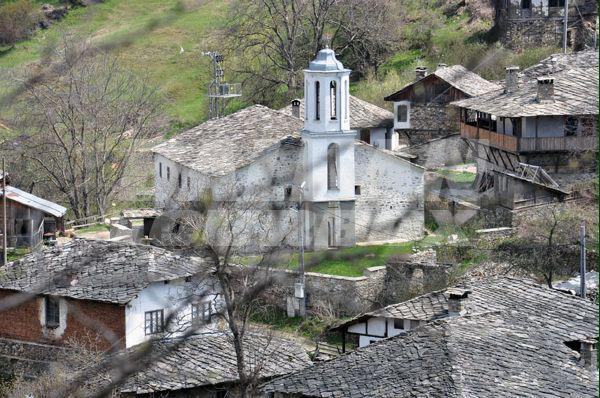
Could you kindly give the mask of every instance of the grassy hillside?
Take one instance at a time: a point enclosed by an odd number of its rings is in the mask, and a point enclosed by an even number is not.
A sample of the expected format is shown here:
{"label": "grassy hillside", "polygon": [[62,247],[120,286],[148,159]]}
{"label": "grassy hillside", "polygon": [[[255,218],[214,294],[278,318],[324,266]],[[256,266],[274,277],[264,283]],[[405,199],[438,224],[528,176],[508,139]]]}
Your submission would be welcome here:
{"label": "grassy hillside", "polygon": [[[132,44],[118,50],[118,54],[125,66],[136,72],[148,77],[149,81],[157,85],[166,101],[165,113],[175,129],[193,125],[205,119],[206,109],[204,92],[209,79],[209,59],[201,56],[201,52],[213,49],[208,42],[208,34],[221,26],[225,19],[228,1],[218,0],[208,0],[202,2],[200,6],[178,17],[167,24],[134,39]],[[28,64],[36,62],[41,58],[45,48],[58,38],[62,31],[71,30],[90,36],[95,40],[103,41],[122,38],[144,27],[156,18],[163,17],[174,11],[177,1],[173,0],[108,0],[103,3],[72,10],[67,17],[47,30],[38,30],[31,39],[17,44],[15,48],[4,52],[0,52],[0,68],[18,69]],[[180,47],[185,51],[180,54]]]}

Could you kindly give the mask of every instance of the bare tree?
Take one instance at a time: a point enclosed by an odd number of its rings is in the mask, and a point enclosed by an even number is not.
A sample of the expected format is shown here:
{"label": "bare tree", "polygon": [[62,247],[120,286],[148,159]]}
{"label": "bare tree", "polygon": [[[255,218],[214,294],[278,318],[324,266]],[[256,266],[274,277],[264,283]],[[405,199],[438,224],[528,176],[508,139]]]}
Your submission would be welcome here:
{"label": "bare tree", "polygon": [[232,3],[230,23],[225,31],[228,50],[239,55],[239,62],[233,68],[243,76],[254,101],[273,105],[279,100],[286,101],[298,95],[302,86],[301,71],[324,45],[332,47],[349,66],[361,73],[370,67],[377,67],[382,61],[384,55],[392,53],[397,47],[395,36],[397,24],[391,22],[395,17],[390,0],[384,0],[238,0]]}
{"label": "bare tree", "polygon": [[597,209],[591,207],[584,211],[585,207],[581,203],[570,206],[561,202],[535,208],[523,215],[517,227],[517,232],[516,236],[499,243],[497,255],[502,261],[506,261],[526,271],[543,278],[546,284],[551,288],[554,279],[559,276],[571,275],[578,271],[579,257],[578,253],[579,233],[579,228],[582,223],[587,224],[591,240],[597,242],[596,234],[598,219]]}
{"label": "bare tree", "polygon": [[141,140],[153,133],[153,121],[158,109],[158,104],[155,89],[148,86],[141,80],[120,67],[115,57],[91,47],[89,42],[82,42],[69,35],[63,35],[60,46],[54,51],[52,61],[58,65],[54,73],[32,81],[26,80],[26,94],[20,104],[21,108],[17,122],[24,135],[20,149],[21,161],[27,162],[38,177],[45,181],[67,201],[76,218],[105,213],[108,204],[118,188],[132,156]]}

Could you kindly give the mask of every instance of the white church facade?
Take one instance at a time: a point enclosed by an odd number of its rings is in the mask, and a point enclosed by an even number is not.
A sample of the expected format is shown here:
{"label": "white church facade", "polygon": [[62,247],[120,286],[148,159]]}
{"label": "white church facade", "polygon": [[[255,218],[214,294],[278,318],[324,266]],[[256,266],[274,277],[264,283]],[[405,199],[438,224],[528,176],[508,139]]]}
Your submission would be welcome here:
{"label": "white church facade", "polygon": [[[222,118],[210,120],[155,147],[155,206],[168,211],[181,209],[209,192],[219,201],[234,185],[239,192],[236,200],[245,201],[244,192],[259,192],[258,197],[271,208],[269,220],[274,230],[286,235],[286,242],[293,246],[298,245],[298,226],[298,208],[301,208],[306,248],[312,250],[351,246],[363,242],[402,241],[417,239],[422,236],[424,226],[423,189],[424,169],[392,154],[360,140],[358,132],[353,129],[349,89],[350,70],[344,68],[331,49],[322,49],[305,71],[304,110],[302,116],[257,105],[249,107]],[[373,114],[373,125],[381,125],[381,117],[388,112],[368,103],[371,112],[360,112],[363,120]]]}

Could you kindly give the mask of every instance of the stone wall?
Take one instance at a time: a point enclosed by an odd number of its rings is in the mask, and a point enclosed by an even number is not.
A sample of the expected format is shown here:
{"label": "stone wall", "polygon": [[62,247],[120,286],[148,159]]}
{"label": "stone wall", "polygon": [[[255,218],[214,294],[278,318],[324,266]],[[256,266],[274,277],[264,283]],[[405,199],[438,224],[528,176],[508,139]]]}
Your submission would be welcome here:
{"label": "stone wall", "polygon": [[425,293],[443,289],[447,286],[450,267],[449,265],[441,265],[434,261],[434,262],[421,259],[405,258],[391,258],[387,265],[385,285],[385,301],[389,304],[405,301]]}
{"label": "stone wall", "polygon": [[356,163],[356,185],[357,185],[355,222],[357,242],[402,240],[406,241],[418,239],[423,235],[424,219],[423,196],[424,192],[423,169],[405,160],[392,155],[388,152],[380,151],[366,144],[356,145],[355,159]]}
{"label": "stone wall", "polygon": [[45,371],[51,363],[57,361],[63,352],[63,348],[51,345],[41,344],[8,339],[0,338],[0,373],[8,375],[20,374],[29,377],[33,377],[41,372]]}
{"label": "stone wall", "polygon": [[433,139],[424,143],[411,146],[402,149],[402,152],[417,156],[415,163],[429,170],[451,165],[468,163],[473,161],[472,151],[458,133],[453,133],[442,137]]}
{"label": "stone wall", "polygon": [[404,129],[400,130],[400,139],[407,138],[409,146],[421,144],[428,141],[448,135],[448,133],[457,131],[456,121],[457,119],[453,110],[444,105],[434,104],[419,104],[411,103],[410,108],[410,129]]}

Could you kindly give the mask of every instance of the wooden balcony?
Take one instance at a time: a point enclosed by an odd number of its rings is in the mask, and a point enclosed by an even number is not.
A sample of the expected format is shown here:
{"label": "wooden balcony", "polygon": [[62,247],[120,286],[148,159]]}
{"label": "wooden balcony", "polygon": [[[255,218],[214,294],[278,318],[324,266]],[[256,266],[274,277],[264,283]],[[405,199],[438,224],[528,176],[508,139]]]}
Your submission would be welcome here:
{"label": "wooden balcony", "polygon": [[597,136],[585,137],[549,137],[527,138],[519,138],[512,136],[505,135],[490,131],[484,128],[468,125],[461,122],[460,129],[461,137],[479,141],[483,144],[508,151],[513,152],[526,152],[571,151],[597,151]]}

